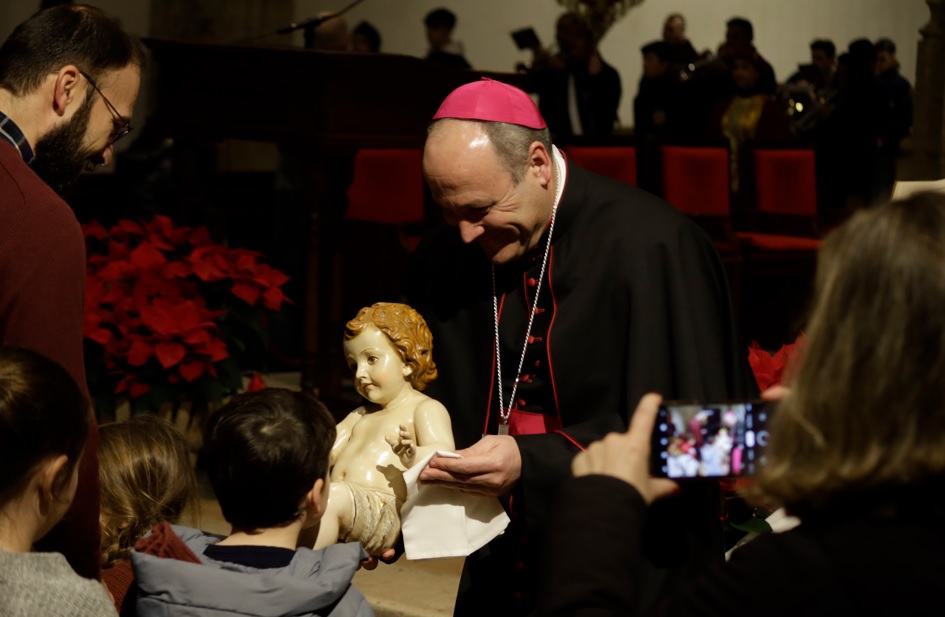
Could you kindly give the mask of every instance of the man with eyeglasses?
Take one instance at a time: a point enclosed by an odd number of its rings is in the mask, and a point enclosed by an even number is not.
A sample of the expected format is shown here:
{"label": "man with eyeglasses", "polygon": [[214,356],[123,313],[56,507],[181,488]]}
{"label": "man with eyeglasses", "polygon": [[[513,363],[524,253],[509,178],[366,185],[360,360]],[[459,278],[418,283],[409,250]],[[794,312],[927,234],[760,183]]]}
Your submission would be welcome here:
{"label": "man with eyeglasses", "polygon": [[[54,7],[38,13],[17,27],[0,48],[0,344],[22,346],[40,352],[63,365],[86,391],[82,338],[85,291],[85,245],[79,222],[62,197],[83,171],[111,161],[115,142],[131,131],[130,118],[138,92],[144,56],[138,43],[121,30],[116,21],[97,8],[79,5]],[[96,429],[93,423],[80,467],[78,488],[69,515],[38,544],[38,549],[62,552],[77,573],[94,579],[99,573],[99,497]]]}

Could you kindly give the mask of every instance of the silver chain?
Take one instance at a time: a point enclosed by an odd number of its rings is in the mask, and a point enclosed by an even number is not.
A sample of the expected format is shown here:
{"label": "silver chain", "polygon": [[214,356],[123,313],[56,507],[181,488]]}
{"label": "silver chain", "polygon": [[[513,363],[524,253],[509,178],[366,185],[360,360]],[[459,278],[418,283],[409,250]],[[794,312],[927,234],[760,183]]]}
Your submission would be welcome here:
{"label": "silver chain", "polygon": [[551,215],[546,246],[536,287],[515,380],[507,407],[503,406],[503,394],[501,360],[499,333],[499,314],[494,263],[492,267],[492,280],[496,368],[499,409],[499,420],[500,434],[505,434],[507,429],[508,421],[519,383],[538,303],[539,296],[550,252],[558,205],[562,192],[562,187],[560,181],[559,163],[553,154],[553,159],[555,166],[556,193]]}

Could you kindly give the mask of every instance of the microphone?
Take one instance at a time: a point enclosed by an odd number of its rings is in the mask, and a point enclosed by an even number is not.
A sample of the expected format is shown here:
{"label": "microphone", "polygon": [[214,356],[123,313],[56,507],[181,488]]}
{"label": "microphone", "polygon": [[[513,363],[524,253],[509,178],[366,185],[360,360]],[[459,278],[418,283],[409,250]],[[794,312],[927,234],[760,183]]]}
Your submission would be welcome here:
{"label": "microphone", "polygon": [[299,22],[294,22],[275,31],[276,34],[288,34],[301,29],[316,28],[327,20],[340,16],[336,13],[325,15],[326,16],[315,17]]}

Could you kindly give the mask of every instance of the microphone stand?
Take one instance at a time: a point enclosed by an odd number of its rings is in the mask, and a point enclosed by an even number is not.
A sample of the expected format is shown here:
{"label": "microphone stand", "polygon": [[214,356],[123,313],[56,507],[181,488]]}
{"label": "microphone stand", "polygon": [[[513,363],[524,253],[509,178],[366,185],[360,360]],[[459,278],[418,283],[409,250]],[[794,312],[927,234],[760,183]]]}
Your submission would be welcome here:
{"label": "microphone stand", "polygon": [[297,30],[303,30],[304,42],[304,47],[308,49],[315,49],[315,30],[323,23],[334,18],[340,17],[365,0],[356,0],[337,12],[313,18],[300,22],[294,22],[289,25],[267,33],[249,38],[236,41],[233,44],[242,44],[252,42],[273,36],[292,33]]}

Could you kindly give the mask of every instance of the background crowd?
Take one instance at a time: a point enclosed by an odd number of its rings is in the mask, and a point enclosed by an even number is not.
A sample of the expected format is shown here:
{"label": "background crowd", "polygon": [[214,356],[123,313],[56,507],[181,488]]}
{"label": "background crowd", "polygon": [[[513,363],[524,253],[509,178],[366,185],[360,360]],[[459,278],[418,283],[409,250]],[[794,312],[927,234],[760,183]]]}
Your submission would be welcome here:
{"label": "background crowd", "polygon": [[[532,52],[532,60],[516,67],[532,76],[533,92],[556,140],[565,143],[575,137],[596,138],[632,133],[642,158],[654,157],[653,141],[724,138],[731,148],[733,160],[732,190],[737,194],[740,184],[737,164],[739,147],[748,142],[777,143],[794,142],[815,148],[818,164],[818,205],[824,211],[850,210],[890,196],[902,142],[911,132],[913,113],[911,85],[899,70],[895,40],[858,38],[845,43],[822,38],[810,41],[810,58],[799,58],[796,72],[778,76],[764,56],[765,41],[757,41],[751,20],[735,16],[719,26],[724,39],[715,50],[695,45],[687,37],[685,16],[675,12],[666,18],[661,35],[639,47],[643,71],[635,92],[621,82],[620,73],[602,57],[598,41],[587,22],[577,13],[563,13],[557,18],[554,43],[544,47],[533,32],[519,44]],[[458,20],[452,11],[442,8],[429,12],[424,20],[429,46],[427,60],[460,68],[473,68],[463,54],[463,45],[451,37]],[[371,23],[361,21],[352,32],[352,51],[381,51],[381,35]],[[633,118],[617,118],[621,98],[633,96]],[[641,186],[654,187],[653,166],[642,160]]]}

